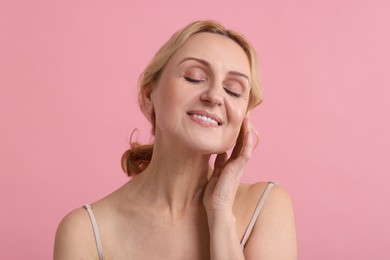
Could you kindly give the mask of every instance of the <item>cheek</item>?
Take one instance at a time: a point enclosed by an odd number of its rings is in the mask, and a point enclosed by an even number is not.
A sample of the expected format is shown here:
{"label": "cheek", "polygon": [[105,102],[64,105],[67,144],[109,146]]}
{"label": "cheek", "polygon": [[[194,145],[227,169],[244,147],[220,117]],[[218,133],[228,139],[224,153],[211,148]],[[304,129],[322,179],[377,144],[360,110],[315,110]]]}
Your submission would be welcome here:
{"label": "cheek", "polygon": [[241,129],[242,123],[247,113],[246,110],[247,105],[246,103],[244,104],[240,103],[242,104],[235,104],[235,106],[228,107],[229,115],[229,123],[232,124],[233,128],[232,134],[236,137],[235,139],[236,139],[239,133]]}
{"label": "cheek", "polygon": [[238,104],[238,103],[233,106],[227,107],[229,115],[229,124],[231,124],[231,133],[233,144],[235,143],[241,129],[242,123],[247,113],[246,110],[247,104],[242,104],[244,103]]}
{"label": "cheek", "polygon": [[238,125],[241,126],[242,122],[246,115],[246,113],[247,103],[241,102],[243,103],[237,102],[235,102],[228,106],[227,107],[229,118],[230,123],[236,124],[240,124]]}
{"label": "cheek", "polygon": [[156,123],[157,127],[161,127],[165,128],[168,126],[171,128],[176,126],[178,123],[178,118],[182,115],[184,108],[184,103],[186,95],[184,91],[180,91],[176,83],[173,81],[166,80],[163,84],[159,84],[152,95],[155,114],[156,114]]}

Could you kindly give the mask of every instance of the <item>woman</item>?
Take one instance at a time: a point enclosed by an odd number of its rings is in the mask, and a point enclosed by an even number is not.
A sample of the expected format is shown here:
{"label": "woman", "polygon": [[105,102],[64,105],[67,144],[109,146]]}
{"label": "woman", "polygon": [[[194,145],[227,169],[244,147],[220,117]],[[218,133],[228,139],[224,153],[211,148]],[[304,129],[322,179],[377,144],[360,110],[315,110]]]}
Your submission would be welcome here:
{"label": "woman", "polygon": [[[141,145],[133,142],[131,149],[123,155],[122,165],[126,173],[133,178],[123,186],[103,199],[72,212],[63,219],[57,231],[54,255],[55,259],[144,259],[265,259],[296,259],[296,242],[292,206],[287,193],[273,183],[241,184],[240,178],[253,149],[252,131],[247,113],[260,103],[262,98],[258,79],[256,54],[250,44],[240,35],[213,21],[198,21],[190,24],[175,34],[170,39],[157,53],[140,78],[139,102],[142,110],[153,125],[154,145]],[[212,168],[209,162],[212,154],[217,155]],[[226,151],[235,146],[229,158]]]}

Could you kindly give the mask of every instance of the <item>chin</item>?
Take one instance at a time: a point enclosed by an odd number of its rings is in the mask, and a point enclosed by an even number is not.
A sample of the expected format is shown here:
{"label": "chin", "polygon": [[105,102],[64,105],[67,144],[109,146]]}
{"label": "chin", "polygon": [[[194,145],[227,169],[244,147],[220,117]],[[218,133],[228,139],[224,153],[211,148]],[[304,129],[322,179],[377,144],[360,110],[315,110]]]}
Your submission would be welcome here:
{"label": "chin", "polygon": [[229,151],[233,146],[233,144],[229,144],[223,143],[225,144],[217,143],[216,141],[212,142],[210,142],[210,140],[203,141],[194,139],[193,140],[189,145],[192,149],[199,151],[200,153],[209,155],[212,154],[220,154]]}

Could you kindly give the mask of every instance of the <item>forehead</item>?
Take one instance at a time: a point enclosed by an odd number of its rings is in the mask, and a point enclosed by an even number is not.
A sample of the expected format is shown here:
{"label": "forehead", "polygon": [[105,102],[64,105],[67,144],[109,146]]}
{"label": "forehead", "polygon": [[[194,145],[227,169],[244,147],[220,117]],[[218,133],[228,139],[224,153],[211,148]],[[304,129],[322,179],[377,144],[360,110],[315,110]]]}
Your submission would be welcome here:
{"label": "forehead", "polygon": [[177,64],[186,58],[191,57],[202,59],[210,63],[212,67],[217,67],[222,69],[239,71],[239,72],[247,74],[249,77],[250,67],[248,59],[243,49],[237,43],[225,36],[212,33],[199,33],[190,37],[185,43],[172,57],[172,63]]}

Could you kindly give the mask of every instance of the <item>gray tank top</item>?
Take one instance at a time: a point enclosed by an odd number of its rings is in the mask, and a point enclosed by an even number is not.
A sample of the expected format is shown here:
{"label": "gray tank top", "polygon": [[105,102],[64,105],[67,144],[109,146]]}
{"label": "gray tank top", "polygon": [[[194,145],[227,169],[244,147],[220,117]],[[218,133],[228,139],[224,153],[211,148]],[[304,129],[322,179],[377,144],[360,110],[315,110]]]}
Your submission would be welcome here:
{"label": "gray tank top", "polygon": [[[270,181],[267,186],[260,198],[257,204],[254,212],[248,225],[243,237],[241,241],[241,245],[243,249],[244,249],[247,242],[262,208],[271,190],[275,183],[274,181]],[[91,205],[87,204],[83,206],[87,211],[89,215],[91,222],[95,239],[96,244],[99,257],[99,260],[104,260],[102,243],[99,231],[94,213],[93,213]]]}

